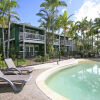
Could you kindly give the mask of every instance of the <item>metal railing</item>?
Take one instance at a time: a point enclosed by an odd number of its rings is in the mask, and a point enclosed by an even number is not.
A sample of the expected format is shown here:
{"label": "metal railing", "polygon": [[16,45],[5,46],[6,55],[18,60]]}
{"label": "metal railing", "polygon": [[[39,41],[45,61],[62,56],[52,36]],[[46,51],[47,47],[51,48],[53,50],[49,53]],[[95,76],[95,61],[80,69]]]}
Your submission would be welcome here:
{"label": "metal railing", "polygon": [[[65,44],[67,46],[71,46],[72,45],[72,41],[68,41],[68,39]],[[64,40],[61,40],[61,45],[64,45]]]}
{"label": "metal railing", "polygon": [[54,45],[59,45],[59,39],[54,39]]}
{"label": "metal railing", "polygon": [[[39,41],[44,41],[44,35],[36,34],[32,33],[24,32],[24,39],[27,40],[33,40],[36,41],[34,40]],[[23,32],[20,32],[19,36],[19,40],[23,40]]]}

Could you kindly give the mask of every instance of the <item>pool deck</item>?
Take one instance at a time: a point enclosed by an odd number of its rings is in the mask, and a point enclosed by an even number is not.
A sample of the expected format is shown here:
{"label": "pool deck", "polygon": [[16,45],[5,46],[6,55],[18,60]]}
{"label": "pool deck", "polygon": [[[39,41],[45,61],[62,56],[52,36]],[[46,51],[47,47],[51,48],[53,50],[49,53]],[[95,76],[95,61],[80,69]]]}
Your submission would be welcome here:
{"label": "pool deck", "polygon": [[[49,69],[57,67],[66,65],[67,63],[68,65],[68,61],[64,60],[65,61],[60,61],[57,65],[57,62],[52,63],[48,63],[39,65],[31,66],[30,67],[34,68],[34,71],[32,73],[32,79],[31,77],[30,81],[27,82],[21,91],[22,92],[20,92],[16,94],[15,95],[11,87],[9,87],[9,85],[0,84],[0,100],[52,100],[42,92],[36,84],[36,80],[39,75],[43,72]],[[72,60],[69,61],[70,62],[72,62]],[[18,85],[19,87],[21,86],[19,85]],[[61,99],[64,100],[66,99]]]}
{"label": "pool deck", "polygon": [[29,82],[27,82],[21,91],[22,92],[20,92],[16,94],[14,94],[12,88],[9,87],[9,85],[6,85],[0,84],[0,100],[51,100],[41,91],[40,90],[37,86],[35,82],[35,80],[40,73],[44,71],[45,71],[45,69],[41,69],[37,70],[35,69],[32,74],[32,77]]}

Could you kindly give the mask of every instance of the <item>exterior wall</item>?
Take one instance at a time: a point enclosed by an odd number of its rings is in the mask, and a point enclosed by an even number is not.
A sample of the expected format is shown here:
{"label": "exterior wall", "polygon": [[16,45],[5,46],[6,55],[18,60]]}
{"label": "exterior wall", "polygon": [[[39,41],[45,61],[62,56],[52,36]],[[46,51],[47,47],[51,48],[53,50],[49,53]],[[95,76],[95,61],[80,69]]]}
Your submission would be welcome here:
{"label": "exterior wall", "polygon": [[[20,55],[24,57],[22,58],[27,57],[32,57],[37,55],[44,54],[44,47],[45,41],[41,39],[45,39],[44,38],[44,30],[36,28],[35,26],[35,28],[31,26],[23,25],[16,25],[14,26],[15,30],[15,43]],[[20,49],[20,48],[22,48],[21,52]],[[35,31],[36,33],[37,34],[34,33]],[[42,38],[41,37],[42,35]]]}
{"label": "exterior wall", "polygon": [[[26,57],[30,56],[32,57],[38,55],[44,55],[44,50],[46,53],[45,49],[47,42],[50,41],[51,41],[52,44],[52,35],[51,33],[47,33],[46,39],[47,41],[45,41],[45,30],[44,30],[40,28],[31,26],[24,24],[18,24],[15,23],[11,24],[11,33],[10,40],[11,38],[10,45],[10,50],[12,54],[12,49],[17,56],[18,54],[24,57],[24,56]],[[69,37],[66,37],[66,51],[75,50],[73,49],[74,45],[72,43],[72,41],[69,41]],[[59,51],[59,35],[55,34],[54,37],[54,47],[56,51]],[[63,47],[64,43],[64,37],[62,36],[60,36],[60,44],[61,48]],[[7,32],[6,32],[5,37],[6,45],[6,49],[7,47]],[[2,34],[2,29],[0,29],[0,39],[2,35],[1,32]],[[1,43],[0,41],[0,45],[1,47]],[[8,30],[4,30],[6,31],[7,31]],[[0,40],[1,42],[1,38]],[[10,55],[12,55],[11,53]]]}

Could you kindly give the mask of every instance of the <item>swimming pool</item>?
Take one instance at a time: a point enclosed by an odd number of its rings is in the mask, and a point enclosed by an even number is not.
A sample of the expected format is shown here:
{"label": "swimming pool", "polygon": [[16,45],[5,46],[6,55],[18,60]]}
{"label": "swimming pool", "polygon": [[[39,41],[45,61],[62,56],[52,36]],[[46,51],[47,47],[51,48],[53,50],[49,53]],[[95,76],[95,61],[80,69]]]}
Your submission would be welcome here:
{"label": "swimming pool", "polygon": [[69,68],[63,69],[55,73],[48,77],[46,81],[45,80],[46,85],[54,91],[63,96],[71,100],[100,100],[100,63],[98,62],[82,62]]}

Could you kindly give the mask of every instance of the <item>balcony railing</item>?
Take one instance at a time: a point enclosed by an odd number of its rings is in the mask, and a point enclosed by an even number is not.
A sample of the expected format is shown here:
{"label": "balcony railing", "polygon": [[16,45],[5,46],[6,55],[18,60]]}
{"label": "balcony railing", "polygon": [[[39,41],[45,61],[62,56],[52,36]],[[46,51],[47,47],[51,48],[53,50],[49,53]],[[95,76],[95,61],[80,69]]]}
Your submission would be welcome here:
{"label": "balcony railing", "polygon": [[[23,32],[20,32],[19,36],[19,40],[23,40],[23,38],[25,42],[34,43],[40,43],[44,44],[45,42],[45,40],[44,35],[42,35],[35,33],[37,34],[26,32],[25,31],[23,35]],[[72,41],[70,41],[66,40],[66,44],[65,45],[67,46],[71,46],[72,45]],[[59,39],[54,39],[54,45],[59,45]],[[64,44],[64,40],[60,40],[60,44],[63,45],[64,45]],[[24,34],[24,39],[23,37]]]}
{"label": "balcony railing", "polygon": [[[65,44],[67,46],[71,46],[72,45],[72,41],[68,41],[68,39]],[[54,45],[59,45],[59,39],[54,39]],[[60,44],[63,45],[64,45],[64,40],[60,40]]]}
{"label": "balcony railing", "polygon": [[[68,41],[68,39],[65,44],[67,46],[71,46],[72,45],[72,41]],[[64,40],[61,40],[61,45],[64,45]]]}
{"label": "balcony railing", "polygon": [[[40,42],[38,41],[43,42],[45,41],[44,36],[44,35],[37,34],[26,32],[25,31],[23,35],[23,32],[20,32],[19,36],[19,40],[23,40],[23,39],[28,42],[32,42],[36,41],[35,42],[37,41]],[[24,39],[23,37],[24,35]]]}
{"label": "balcony railing", "polygon": [[54,45],[59,45],[59,39],[54,39]]}

